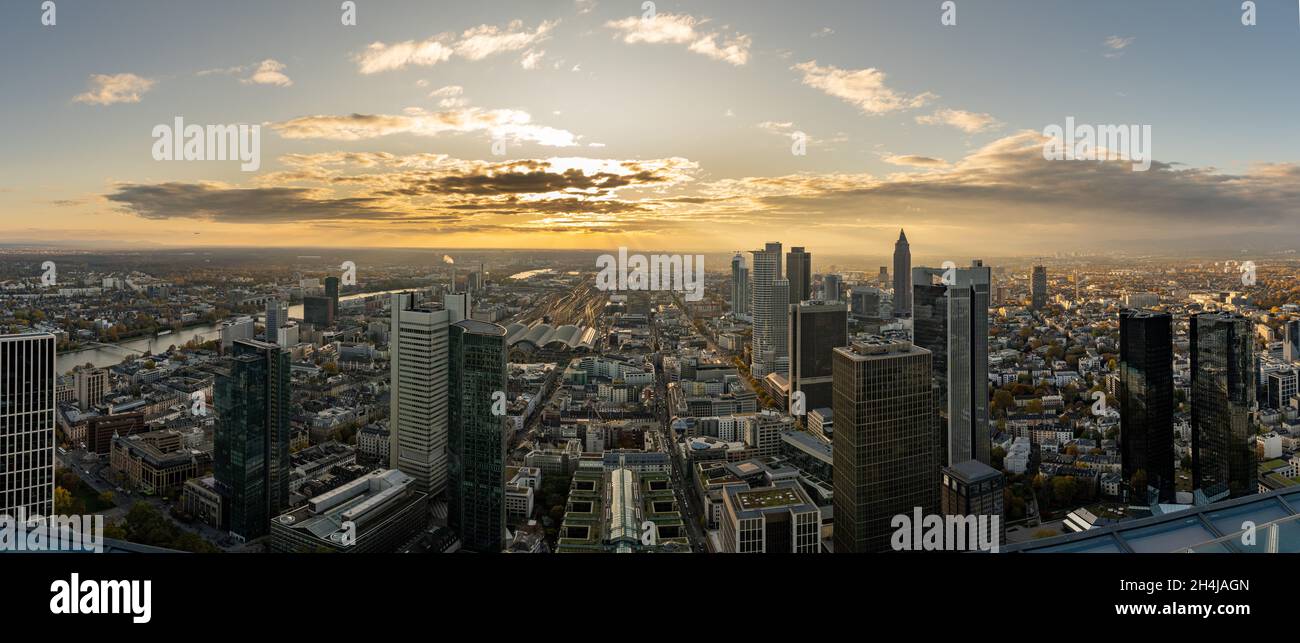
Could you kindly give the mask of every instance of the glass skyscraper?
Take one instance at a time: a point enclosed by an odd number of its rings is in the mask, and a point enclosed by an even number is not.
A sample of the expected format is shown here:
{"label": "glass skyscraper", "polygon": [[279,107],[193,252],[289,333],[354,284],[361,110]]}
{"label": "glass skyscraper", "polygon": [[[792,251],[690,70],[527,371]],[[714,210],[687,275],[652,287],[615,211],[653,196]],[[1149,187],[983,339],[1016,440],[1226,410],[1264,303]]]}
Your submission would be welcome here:
{"label": "glass skyscraper", "polygon": [[1256,493],[1258,472],[1254,444],[1255,435],[1250,416],[1250,406],[1256,395],[1256,382],[1252,325],[1248,318],[1228,313],[1200,313],[1192,316],[1189,331],[1189,345],[1191,362],[1192,442],[1193,485],[1210,500],[1225,495],[1236,497]]}
{"label": "glass skyscraper", "polygon": [[[449,484],[449,525],[458,534],[465,549],[484,553],[501,551],[505,532],[505,467],[507,439],[504,394],[507,388],[506,347],[506,330],[499,325],[475,320],[464,320],[450,325]],[[500,405],[499,413],[494,413],[494,405]]]}
{"label": "glass skyscraper", "polygon": [[941,465],[933,407],[931,352],[905,341],[872,340],[834,349],[832,407],[834,415],[833,464],[834,550],[837,554],[889,551],[893,515],[911,515],[917,507],[925,514],[938,514]]}
{"label": "glass skyscraper", "polygon": [[944,269],[920,267],[913,269],[913,335],[915,343],[931,352],[934,357],[933,371],[935,406],[938,437],[944,464],[951,466],[969,460],[977,460],[986,465],[991,463],[991,441],[989,425],[988,358],[988,312],[991,275],[989,270],[977,259],[970,268],[952,269],[952,284],[943,284]]}
{"label": "glass skyscraper", "polygon": [[223,521],[231,534],[243,540],[248,540],[269,534],[269,520],[289,507],[289,396],[290,365],[289,352],[275,345],[251,340],[238,340],[232,345],[232,357],[218,369],[214,384],[214,400],[218,417],[214,440],[214,481],[223,503]]}
{"label": "glass skyscraper", "polygon": [[1145,505],[1151,500],[1149,493],[1154,492],[1159,503],[1172,503],[1175,499],[1173,412],[1173,363],[1171,317],[1168,313],[1128,310],[1120,314],[1119,396],[1121,419],[1119,440],[1122,462],[1122,474],[1130,501]]}
{"label": "glass skyscraper", "polygon": [[803,247],[792,247],[786,258],[786,277],[790,283],[789,302],[794,304],[811,299],[811,254],[806,252]]}
{"label": "glass skyscraper", "polygon": [[806,404],[804,409],[807,413],[818,408],[829,407],[831,400],[833,348],[848,345],[847,330],[847,308],[846,304],[815,301],[806,301],[799,304],[790,304],[789,336],[790,340],[789,382],[791,394],[797,391],[803,391]]}

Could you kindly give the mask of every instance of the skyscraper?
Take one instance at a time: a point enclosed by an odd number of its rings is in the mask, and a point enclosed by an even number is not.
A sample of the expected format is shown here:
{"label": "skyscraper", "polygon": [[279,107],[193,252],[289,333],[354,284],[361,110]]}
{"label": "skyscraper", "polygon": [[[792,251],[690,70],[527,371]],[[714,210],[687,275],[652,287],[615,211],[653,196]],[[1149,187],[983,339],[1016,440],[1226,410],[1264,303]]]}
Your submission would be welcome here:
{"label": "skyscraper", "polygon": [[789,376],[789,392],[803,391],[805,398],[804,411],[809,412],[817,408],[830,407],[831,401],[833,348],[848,345],[847,328],[847,306],[841,303],[806,301],[798,304],[790,303],[789,326],[790,347]]}
{"label": "skyscraper", "polygon": [[1119,394],[1121,421],[1119,440],[1122,463],[1122,476],[1131,502],[1146,504],[1150,501],[1148,488],[1155,491],[1158,502],[1171,503],[1175,498],[1173,411],[1173,359],[1171,317],[1168,313],[1127,310],[1120,313],[1120,383]]}
{"label": "skyscraper", "polygon": [[1289,362],[1295,362],[1300,361],[1300,320],[1293,319],[1287,322],[1285,326],[1284,355],[1284,359]]}
{"label": "skyscraper", "polygon": [[251,340],[239,340],[233,343],[231,358],[217,367],[214,385],[214,399],[218,419],[214,437],[214,478],[217,491],[221,495],[223,524],[231,534],[244,541],[269,534],[269,519],[289,507],[289,403],[290,353],[273,344]]}
{"label": "skyscraper", "polygon": [[785,333],[784,319],[780,321],[773,294],[775,282],[781,278],[782,251],[780,242],[769,242],[764,249],[751,251],[753,258],[750,287],[751,295],[750,311],[753,318],[753,327],[751,343],[751,374],[756,378],[761,378],[775,370],[777,333]]}
{"label": "skyscraper", "polygon": [[894,258],[894,317],[906,317],[912,311],[911,260],[910,247],[904,232],[900,228],[900,235],[895,245]]}
{"label": "skyscraper", "polygon": [[340,278],[333,276],[325,277],[325,296],[329,299],[331,304],[330,311],[330,319],[332,320],[338,317],[339,297],[339,292]]}
{"label": "skyscraper", "polygon": [[1250,417],[1250,406],[1256,395],[1255,361],[1251,321],[1243,316],[1226,313],[1200,313],[1192,316],[1189,331],[1189,345],[1191,373],[1193,488],[1212,499],[1226,493],[1232,498],[1256,492],[1258,472],[1254,447],[1255,434]]}
{"label": "skyscraper", "polygon": [[285,325],[288,321],[287,310],[278,298],[273,298],[267,301],[266,308],[266,329],[265,338],[267,343],[276,344],[279,336],[279,329]]}
{"label": "skyscraper", "polygon": [[928,351],[905,341],[870,340],[834,350],[832,406],[835,420],[833,448],[834,552],[841,553],[890,551],[891,520],[894,515],[911,514],[917,507],[925,514],[937,514],[939,509],[940,461],[933,408],[932,371],[933,356]]}
{"label": "skyscraper", "polygon": [[419,304],[415,293],[394,293],[391,298],[390,343],[390,466],[416,479],[417,488],[433,497],[443,492],[447,485],[448,400],[449,392],[449,335],[450,313],[434,304]]}
{"label": "skyscraper", "polygon": [[[505,328],[495,324],[473,320],[464,320],[451,325],[449,329],[450,382],[449,427],[449,526],[458,534],[465,549],[478,552],[501,552],[505,531],[505,465],[507,438],[505,430],[504,399],[495,400],[498,391],[503,397],[507,387]],[[493,413],[494,402],[501,405],[501,413]]]}
{"label": "skyscraper", "polygon": [[771,305],[773,310],[771,314],[772,362],[769,372],[776,372],[788,378],[789,370],[789,351],[790,339],[788,321],[790,310],[790,282],[786,279],[782,278],[775,281],[772,286]]}
{"label": "skyscraper", "polygon": [[786,258],[786,276],[790,283],[789,299],[791,303],[799,303],[812,297],[811,280],[812,276],[811,267],[811,254],[806,252],[803,247],[792,247]]}
{"label": "skyscraper", "polygon": [[1045,308],[1047,303],[1047,275],[1045,266],[1035,266],[1032,273],[1031,292],[1031,308],[1035,310],[1041,310]]}
{"label": "skyscraper", "polygon": [[14,335],[0,335],[0,515],[18,518],[20,511],[27,517],[54,515],[56,396],[56,339],[51,333],[25,333]]}
{"label": "skyscraper", "polygon": [[750,286],[749,271],[745,257],[738,251],[733,257],[731,264],[732,272],[731,293],[730,302],[733,315],[748,315],[750,311]]}
{"label": "skyscraper", "polygon": [[823,276],[822,291],[821,297],[823,301],[832,302],[842,301],[842,290],[843,284],[841,276],[837,274],[827,274]]}
{"label": "skyscraper", "polygon": [[945,270],[920,267],[912,270],[914,342],[934,355],[933,373],[936,420],[943,463],[950,466],[969,460],[990,464],[991,456],[988,403],[988,318],[990,271],[977,259],[970,268],[951,269],[952,284],[943,284]]}

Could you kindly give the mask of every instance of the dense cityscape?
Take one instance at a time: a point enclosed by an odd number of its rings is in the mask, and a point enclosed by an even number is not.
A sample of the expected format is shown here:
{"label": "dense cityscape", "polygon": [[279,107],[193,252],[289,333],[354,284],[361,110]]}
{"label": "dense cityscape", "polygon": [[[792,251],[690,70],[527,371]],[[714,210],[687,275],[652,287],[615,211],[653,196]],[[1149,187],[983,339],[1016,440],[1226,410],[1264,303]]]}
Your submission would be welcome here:
{"label": "dense cityscape", "polygon": [[[361,263],[326,254],[218,250],[164,254],[8,251],[0,284],[0,325],[10,413],[38,418],[23,438],[38,448],[7,453],[9,471],[28,484],[6,489],[4,511],[35,515],[102,514],[109,546],[141,550],[315,552],[864,552],[897,550],[896,516],[997,516],[999,547],[1172,551],[1216,547],[1255,512],[1270,524],[1268,509],[1238,500],[1300,492],[1296,371],[1300,355],[1300,307],[1293,302],[1296,261],[1285,256],[1172,262],[1154,257],[1055,256],[997,266],[979,259],[918,266],[902,230],[889,265],[831,269],[809,248],[770,243],[703,271],[704,296],[693,302],[680,284],[681,258],[651,254],[648,267],[663,274],[656,291],[624,277],[624,288],[602,286],[594,252],[369,252]],[[1217,510],[1224,502],[1244,508],[1175,539],[1125,539],[1126,525]]]}

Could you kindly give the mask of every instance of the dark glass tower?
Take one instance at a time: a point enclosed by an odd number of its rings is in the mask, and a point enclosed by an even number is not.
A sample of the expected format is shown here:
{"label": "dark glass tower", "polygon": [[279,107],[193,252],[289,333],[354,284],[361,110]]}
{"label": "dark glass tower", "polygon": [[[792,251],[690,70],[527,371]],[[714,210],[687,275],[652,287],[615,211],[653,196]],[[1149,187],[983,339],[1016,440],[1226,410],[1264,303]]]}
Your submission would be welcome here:
{"label": "dark glass tower", "polygon": [[817,408],[830,407],[831,401],[833,348],[848,345],[847,326],[848,313],[846,304],[815,301],[806,301],[799,304],[791,303],[789,332],[790,342],[789,380],[791,394],[795,391],[803,391],[806,403],[804,409],[807,413]]}
{"label": "dark glass tower", "polygon": [[1047,303],[1047,275],[1045,266],[1035,266],[1032,273],[1031,288],[1031,308],[1035,310],[1040,310],[1045,308]]}
{"label": "dark glass tower", "polygon": [[991,275],[989,269],[977,259],[970,268],[952,269],[952,284],[943,284],[944,269],[920,268],[913,269],[913,331],[915,343],[934,355],[933,382],[940,454],[944,464],[951,466],[972,459],[988,465],[991,461],[991,439],[989,429],[988,356],[988,312]]}
{"label": "dark glass tower", "polygon": [[473,320],[464,320],[450,325],[449,478],[449,525],[460,537],[464,548],[470,551],[489,553],[502,551],[506,513],[505,500],[506,416],[493,413],[494,401],[504,408],[504,401],[493,400],[498,391],[503,395],[507,388],[505,328],[495,324]]}
{"label": "dark glass tower", "polygon": [[834,349],[832,405],[835,420],[833,462],[834,550],[837,554],[890,551],[891,517],[901,514],[911,515],[917,507],[926,515],[939,512],[940,458],[934,418],[931,370],[933,359],[929,352],[906,341],[872,340]]}
{"label": "dark glass tower", "polygon": [[812,285],[811,262],[811,254],[804,251],[804,247],[792,247],[786,258],[786,276],[790,282],[790,291],[789,300],[791,304],[796,304],[811,298]]}
{"label": "dark glass tower", "polygon": [[910,246],[903,230],[900,229],[900,236],[896,242],[893,260],[894,266],[894,301],[893,306],[895,317],[905,317],[912,311],[911,261]]}
{"label": "dark glass tower", "polygon": [[1191,361],[1192,437],[1193,487],[1212,499],[1226,493],[1232,498],[1257,492],[1257,469],[1254,445],[1254,432],[1250,418],[1250,406],[1256,395],[1256,378],[1251,323],[1246,317],[1226,313],[1203,313],[1192,316],[1189,332],[1189,345]]}
{"label": "dark glass tower", "polygon": [[330,317],[331,321],[338,316],[340,278],[331,276],[325,278],[325,296],[329,299],[331,304],[330,311]]}
{"label": "dark glass tower", "polygon": [[214,387],[214,397],[218,418],[214,440],[214,479],[223,503],[223,521],[230,532],[246,541],[269,534],[270,519],[289,507],[289,353],[277,346],[252,340],[238,340],[232,345],[232,357],[218,370]]}
{"label": "dark glass tower", "polygon": [[1159,502],[1170,503],[1175,501],[1175,475],[1174,471],[1172,342],[1171,317],[1168,313],[1128,310],[1120,314],[1120,384],[1119,393],[1121,424],[1119,439],[1122,461],[1122,474],[1130,502],[1145,504],[1150,501],[1150,493],[1155,493]]}
{"label": "dark glass tower", "polygon": [[318,329],[328,328],[333,325],[335,303],[328,297],[309,296],[304,298],[304,321],[311,324]]}

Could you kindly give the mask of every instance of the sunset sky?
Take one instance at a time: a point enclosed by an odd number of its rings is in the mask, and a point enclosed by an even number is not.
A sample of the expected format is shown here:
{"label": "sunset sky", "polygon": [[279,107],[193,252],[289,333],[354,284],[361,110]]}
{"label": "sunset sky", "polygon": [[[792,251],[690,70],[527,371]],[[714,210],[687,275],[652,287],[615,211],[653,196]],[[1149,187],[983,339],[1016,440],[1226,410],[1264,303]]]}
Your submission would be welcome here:
{"label": "sunset sky", "polygon": [[[940,25],[940,1],[785,2],[769,1],[656,2],[656,17],[645,20],[640,0],[530,0],[523,2],[357,1],[357,26],[341,25],[340,1],[57,1],[57,25],[41,26],[38,1],[0,7],[0,100],[5,155],[0,160],[0,242],[93,241],[185,245],[632,248],[697,252],[755,248],[772,239],[829,253],[886,252],[903,226],[914,247],[962,256],[1106,249],[1169,250],[1190,246],[1295,248],[1300,214],[1300,74],[1300,16],[1290,0],[1259,0],[1257,27],[1242,26],[1239,1],[958,1],[957,26]],[[1071,116],[1079,123],[1151,125],[1155,165],[1136,173],[1127,162],[1045,161],[1041,132]],[[192,125],[261,124],[261,168],[243,173],[237,161],[154,161],[152,129],[179,116]],[[806,156],[791,154],[793,132],[807,134]]]}

